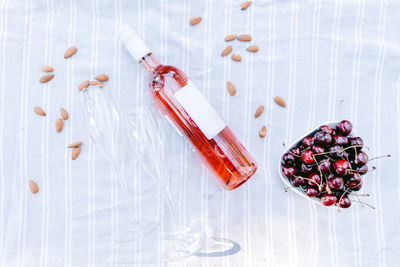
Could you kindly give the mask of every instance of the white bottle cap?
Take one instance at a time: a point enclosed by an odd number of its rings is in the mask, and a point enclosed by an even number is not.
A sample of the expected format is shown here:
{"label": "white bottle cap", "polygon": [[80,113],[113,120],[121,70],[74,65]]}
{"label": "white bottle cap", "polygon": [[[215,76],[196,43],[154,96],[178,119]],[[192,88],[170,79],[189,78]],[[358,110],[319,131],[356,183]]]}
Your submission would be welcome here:
{"label": "white bottle cap", "polygon": [[152,52],[150,50],[147,46],[139,37],[134,29],[128,25],[125,25],[120,28],[119,33],[119,37],[123,45],[128,51],[134,59],[138,62],[146,55]]}

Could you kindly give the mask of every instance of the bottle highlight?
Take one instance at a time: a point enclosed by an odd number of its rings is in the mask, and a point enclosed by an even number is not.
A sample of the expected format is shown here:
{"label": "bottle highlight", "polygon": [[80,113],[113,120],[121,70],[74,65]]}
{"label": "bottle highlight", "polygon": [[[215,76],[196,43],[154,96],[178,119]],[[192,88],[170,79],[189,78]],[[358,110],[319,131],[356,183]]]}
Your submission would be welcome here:
{"label": "bottle highlight", "polygon": [[257,165],[254,159],[239,141],[220,116],[210,104],[193,82],[179,69],[172,66],[163,65],[153,56],[151,51],[130,26],[126,25],[120,28],[119,34],[122,44],[136,61],[139,64],[146,70],[149,76],[149,81],[150,93],[156,105],[168,118],[176,127],[179,132],[183,135],[196,151],[204,162],[215,174],[226,190],[232,190],[238,187],[248,180],[256,171]]}

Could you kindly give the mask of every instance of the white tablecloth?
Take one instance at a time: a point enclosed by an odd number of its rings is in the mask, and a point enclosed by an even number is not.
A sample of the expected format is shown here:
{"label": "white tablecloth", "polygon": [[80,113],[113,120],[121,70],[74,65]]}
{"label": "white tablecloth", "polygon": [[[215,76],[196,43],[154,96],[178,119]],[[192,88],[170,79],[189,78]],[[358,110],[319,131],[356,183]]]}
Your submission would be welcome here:
{"label": "white tablecloth", "polygon": [[[126,23],[134,26],[161,62],[179,67],[189,75],[258,161],[260,168],[251,180],[235,191],[223,193],[219,203],[207,207],[221,214],[215,235],[234,241],[240,247],[232,255],[203,257],[196,255],[169,265],[178,266],[398,266],[400,259],[399,209],[400,87],[398,82],[400,65],[400,2],[387,0],[283,1],[256,1],[245,11],[240,10],[240,1],[161,0],[157,1],[89,0],[0,0],[0,252],[2,266],[118,266],[121,258],[135,257],[121,246],[113,247],[112,237],[122,208],[118,199],[119,189],[111,175],[111,167],[90,141],[77,86],[83,81],[105,72],[111,77],[106,87],[113,88],[121,103],[121,108],[138,105],[147,97],[144,74],[118,43],[116,32],[119,26]],[[327,121],[344,118],[351,120],[357,133],[364,138],[370,157],[391,153],[392,158],[370,162],[377,169],[366,175],[363,191],[372,195],[365,200],[377,209],[356,205],[339,213],[334,209],[323,208],[285,190],[277,169],[283,141],[288,143],[315,126]],[[206,195],[209,189],[218,190],[213,177],[186,157],[192,152],[179,140],[173,155],[178,161],[171,167],[177,180],[202,179],[204,186],[195,192],[186,192],[181,199],[189,201],[191,195]],[[244,50],[249,44],[233,41],[234,52],[242,55],[242,62],[233,62],[229,57],[221,58],[220,54],[225,45],[224,36],[234,33],[251,34],[260,51],[254,55]],[[56,134],[54,123],[61,105],[71,113],[61,134]],[[46,85],[38,82],[43,64],[55,67],[55,78]],[[66,144],[83,139],[82,153],[76,161],[71,161]],[[64,50],[71,45],[78,46],[78,53],[67,61],[63,57]],[[228,79],[238,88],[235,96],[228,96],[225,86]],[[28,180],[35,180],[41,189],[33,196],[28,189]],[[286,110],[273,103],[276,94],[287,101]],[[33,106],[40,106],[49,114],[43,118],[33,113]],[[256,119],[252,115],[260,103],[266,107],[263,115]],[[192,16],[203,16],[202,22],[193,27],[188,24]],[[268,126],[266,139],[260,139],[257,132],[264,125]]]}

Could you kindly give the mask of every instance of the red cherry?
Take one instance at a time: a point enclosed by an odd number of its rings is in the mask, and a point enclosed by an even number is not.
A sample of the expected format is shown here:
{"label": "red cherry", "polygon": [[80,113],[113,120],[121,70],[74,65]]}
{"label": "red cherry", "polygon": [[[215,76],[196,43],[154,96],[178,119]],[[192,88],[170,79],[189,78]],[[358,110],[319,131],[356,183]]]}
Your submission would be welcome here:
{"label": "red cherry", "polygon": [[297,171],[295,167],[291,166],[282,166],[282,172],[287,178],[291,178],[295,175]]}
{"label": "red cherry", "polygon": [[310,147],[314,144],[314,140],[312,136],[306,136],[308,137],[304,137],[302,141],[302,144],[306,147]]}
{"label": "red cherry", "polygon": [[291,184],[295,187],[297,187],[305,184],[305,180],[304,178],[300,176],[295,176],[297,177],[292,177],[290,180]]}
{"label": "red cherry", "polygon": [[331,189],[338,190],[342,190],[344,186],[344,181],[342,177],[338,176],[328,177],[328,185]]}
{"label": "red cherry", "polygon": [[322,204],[326,206],[330,206],[336,203],[337,199],[335,195],[325,194],[321,197],[322,203]]}
{"label": "red cherry", "polygon": [[333,163],[333,167],[335,171],[338,175],[342,176],[346,174],[347,170],[351,168],[351,166],[349,162],[345,160],[341,159],[338,160],[337,160]]}
{"label": "red cherry", "polygon": [[319,193],[319,192],[316,188],[310,187],[308,187],[305,191],[307,196],[312,197],[314,197],[318,195]]}
{"label": "red cherry", "polygon": [[336,125],[336,130],[345,136],[347,136],[352,130],[352,125],[349,121],[345,120],[344,120],[340,122]]}
{"label": "red cherry", "polygon": [[325,151],[326,150],[322,147],[318,145],[313,145],[311,148],[313,152],[317,154],[324,153]]}
{"label": "red cherry", "polygon": [[307,183],[311,186],[319,186],[321,182],[321,180],[320,176],[316,173],[311,173],[308,177]]}
{"label": "red cherry", "polygon": [[367,164],[368,160],[368,156],[365,152],[361,151],[359,152],[358,152],[356,157],[357,161],[356,161],[358,166],[361,166]]}
{"label": "red cherry", "polygon": [[318,130],[326,133],[332,134],[333,130],[330,126],[326,125],[321,125],[323,126],[320,126]]}
{"label": "red cherry", "polygon": [[303,163],[308,164],[312,164],[314,163],[314,159],[313,158],[314,152],[311,150],[308,150],[304,151],[301,155],[301,159]]}
{"label": "red cherry", "polygon": [[317,169],[322,173],[326,173],[330,171],[331,164],[329,160],[330,159],[322,159],[318,164],[318,165]]}
{"label": "red cherry", "polygon": [[351,206],[351,202],[349,198],[345,195],[343,196],[342,196],[338,203],[339,205],[339,207],[343,208],[347,208]]}
{"label": "red cherry", "polygon": [[345,182],[345,186],[352,189],[356,187],[360,184],[361,184],[362,180],[361,175],[359,173],[355,172],[345,177],[346,181]]}

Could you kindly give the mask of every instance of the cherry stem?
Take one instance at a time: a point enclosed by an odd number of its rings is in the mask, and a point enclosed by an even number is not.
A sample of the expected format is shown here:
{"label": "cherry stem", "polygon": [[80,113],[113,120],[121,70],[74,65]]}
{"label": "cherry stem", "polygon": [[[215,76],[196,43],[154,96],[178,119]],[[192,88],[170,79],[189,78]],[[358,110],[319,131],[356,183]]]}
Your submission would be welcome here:
{"label": "cherry stem", "polygon": [[361,206],[363,207],[362,203],[363,204],[364,204],[368,206],[373,209],[374,209],[376,208],[371,205],[365,202],[354,200],[351,201],[361,203]]}
{"label": "cherry stem", "polygon": [[344,148],[340,148],[334,151],[326,152],[315,154],[314,155],[314,156],[323,155],[330,154],[336,152],[342,152],[349,149],[356,147],[364,147],[361,145],[353,145],[355,146],[350,146],[346,148],[342,149]]}
{"label": "cherry stem", "polygon": [[390,154],[386,154],[388,155],[379,156],[369,159],[369,161],[370,161],[381,158],[387,157],[391,157],[391,155]]}
{"label": "cherry stem", "polygon": [[364,197],[368,197],[371,195],[367,194],[359,194],[351,193],[350,195],[358,196],[361,197],[359,196]]}

